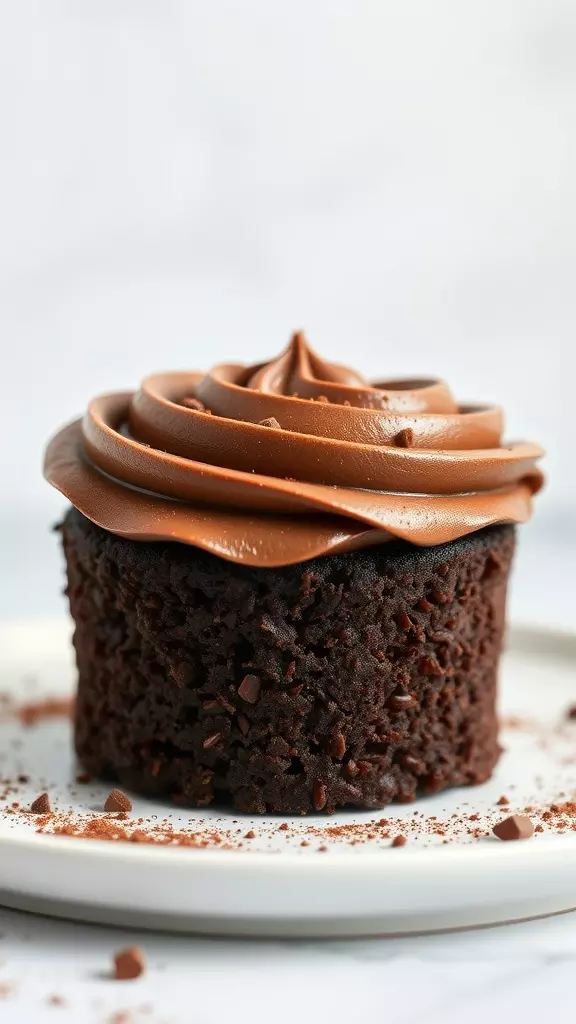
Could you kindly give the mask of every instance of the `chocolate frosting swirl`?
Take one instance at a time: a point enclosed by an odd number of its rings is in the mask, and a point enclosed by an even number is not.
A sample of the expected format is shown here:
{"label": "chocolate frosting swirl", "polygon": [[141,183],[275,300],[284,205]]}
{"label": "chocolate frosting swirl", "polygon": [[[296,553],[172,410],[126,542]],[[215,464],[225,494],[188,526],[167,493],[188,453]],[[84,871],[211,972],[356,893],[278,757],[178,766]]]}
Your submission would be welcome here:
{"label": "chocolate frosting swirl", "polygon": [[209,373],[174,372],[148,377],[137,392],[103,395],[92,401],[84,418],[62,429],[48,445],[44,475],[90,520],[113,533],[138,540],[173,540],[201,547],[231,561],[257,566],[283,566],[335,551],[347,551],[399,537],[425,547],[448,541],[495,523],[524,521],[530,516],[532,495],[542,486],[542,475],[535,465],[543,450],[531,443],[502,444],[502,412],[495,406],[457,406],[447,385],[441,380],[388,381],[371,384],[352,370],[320,359],[297,333],[284,353],[271,362],[251,367],[233,364],[218,365]]}

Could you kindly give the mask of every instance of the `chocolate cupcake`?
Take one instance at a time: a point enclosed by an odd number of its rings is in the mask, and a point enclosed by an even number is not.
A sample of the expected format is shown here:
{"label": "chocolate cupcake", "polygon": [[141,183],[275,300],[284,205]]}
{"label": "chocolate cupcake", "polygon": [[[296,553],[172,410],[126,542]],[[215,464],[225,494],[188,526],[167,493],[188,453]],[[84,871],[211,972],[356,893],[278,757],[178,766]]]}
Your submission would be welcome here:
{"label": "chocolate cupcake", "polygon": [[174,373],[147,378],[139,391],[95,398],[84,419],[64,428],[48,445],[45,475],[73,504],[61,525],[78,668],[75,738],[79,760],[90,773],[116,779],[136,790],[198,807],[220,800],[248,813],[328,811],[347,805],[374,808],[453,785],[483,782],[497,762],[496,681],[504,624],[506,587],[514,546],[514,525],[527,519],[542,478],[535,464],[542,451],[532,443],[501,444],[502,415],[495,407],[457,406],[443,381],[417,380],[369,384],[358,373],[320,360],[299,334],[276,361],[254,367],[222,364],[208,374]]}

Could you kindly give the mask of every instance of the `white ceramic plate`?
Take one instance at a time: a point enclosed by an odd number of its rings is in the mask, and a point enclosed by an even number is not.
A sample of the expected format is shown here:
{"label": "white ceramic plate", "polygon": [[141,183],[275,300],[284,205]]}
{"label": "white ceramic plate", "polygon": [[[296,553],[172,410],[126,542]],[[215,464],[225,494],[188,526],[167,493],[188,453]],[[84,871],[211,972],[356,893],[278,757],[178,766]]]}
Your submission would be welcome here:
{"label": "white ceramic plate", "polygon": [[[464,815],[478,815],[471,827],[488,834],[494,821],[529,804],[539,813],[553,801],[572,799],[576,793],[576,725],[565,721],[565,708],[576,699],[576,637],[525,629],[512,632],[502,671],[502,714],[520,719],[503,733],[504,754],[493,781],[481,787],[455,790],[412,804],[373,813],[339,813],[330,818],[286,819],[288,830],[279,830],[282,819],[252,819],[210,810],[190,813],[136,799],[131,817],[169,817],[177,831],[209,826],[242,847],[238,849],[193,849],[99,841],[38,834],[34,815],[6,812],[14,799],[25,808],[41,790],[47,789],[55,806],[85,821],[101,812],[109,784],[76,785],[68,721],[59,717],[26,729],[16,720],[0,722],[0,774],[4,780],[25,773],[30,781],[16,786],[0,812],[0,904],[88,920],[213,933],[291,936],[332,936],[403,932],[488,924],[576,908],[576,832],[543,831],[526,842],[504,843],[486,835],[476,841],[460,824]],[[0,625],[0,692],[22,702],[70,692],[74,681],[67,622]],[[392,819],[389,832],[409,831],[408,845],[396,850],[383,838],[351,844],[354,832],[341,827],[383,818]],[[511,809],[496,807],[500,794],[508,795]],[[254,828],[257,838],[243,841],[244,833]],[[449,841],[430,830],[432,820]]]}

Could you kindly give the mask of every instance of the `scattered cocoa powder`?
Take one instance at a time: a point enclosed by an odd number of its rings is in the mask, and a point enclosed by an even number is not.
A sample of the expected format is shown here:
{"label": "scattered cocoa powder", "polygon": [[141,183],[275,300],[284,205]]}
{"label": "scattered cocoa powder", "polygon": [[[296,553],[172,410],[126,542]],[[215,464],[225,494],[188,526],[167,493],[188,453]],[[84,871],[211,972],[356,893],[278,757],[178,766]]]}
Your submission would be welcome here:
{"label": "scattered cocoa powder", "polygon": [[8,694],[0,694],[0,723],[19,720],[23,726],[29,727],[34,726],[46,720],[57,718],[69,719],[73,717],[75,704],[74,698],[66,698],[56,697],[26,702],[22,704],[15,702],[13,696]]}

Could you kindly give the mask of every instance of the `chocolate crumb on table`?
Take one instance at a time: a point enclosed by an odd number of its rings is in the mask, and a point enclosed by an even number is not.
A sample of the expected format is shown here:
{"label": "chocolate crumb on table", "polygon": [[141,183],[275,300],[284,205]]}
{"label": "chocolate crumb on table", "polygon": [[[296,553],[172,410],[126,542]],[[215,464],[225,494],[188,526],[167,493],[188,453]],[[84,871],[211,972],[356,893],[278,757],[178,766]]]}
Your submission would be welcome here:
{"label": "chocolate crumb on table", "polygon": [[401,835],[397,835],[391,842],[391,848],[397,848],[405,846],[407,843],[407,838]]}
{"label": "chocolate crumb on table", "polygon": [[534,833],[534,826],[530,818],[523,815],[513,815],[494,825],[492,830],[493,834],[502,841],[507,841],[531,838]]}
{"label": "chocolate crumb on table", "polygon": [[49,797],[47,792],[42,792],[32,803],[30,809],[32,813],[42,815],[51,813],[51,806]]}
{"label": "chocolate crumb on table", "polygon": [[567,718],[571,720],[576,719],[576,704],[572,704],[566,711],[566,718]]}
{"label": "chocolate crumb on table", "polygon": [[141,949],[137,947],[131,947],[120,951],[114,957],[114,976],[116,980],[133,980],[141,976],[145,969],[145,960],[144,955]]}
{"label": "chocolate crumb on table", "polygon": [[509,800],[505,795],[501,795],[497,801],[498,802],[496,802],[498,806],[505,806],[509,805],[510,801]]}
{"label": "chocolate crumb on table", "polygon": [[110,812],[128,812],[132,810],[132,803],[126,794],[121,790],[117,788],[111,789],[111,791],[106,800],[104,807],[105,811]]}
{"label": "chocolate crumb on table", "polygon": [[47,997],[46,1001],[50,1006],[57,1007],[63,1007],[66,1005],[66,1001],[62,995],[54,994]]}

